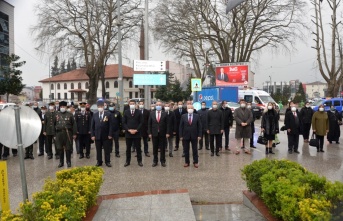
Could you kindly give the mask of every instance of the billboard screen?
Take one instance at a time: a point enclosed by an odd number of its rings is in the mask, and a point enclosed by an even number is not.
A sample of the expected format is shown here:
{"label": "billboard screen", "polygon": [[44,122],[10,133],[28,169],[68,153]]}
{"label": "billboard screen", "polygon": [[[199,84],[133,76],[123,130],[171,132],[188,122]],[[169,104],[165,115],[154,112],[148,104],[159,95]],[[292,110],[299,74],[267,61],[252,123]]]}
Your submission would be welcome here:
{"label": "billboard screen", "polygon": [[248,85],[249,63],[227,63],[225,64],[217,64],[216,69],[216,86],[246,86]]}
{"label": "billboard screen", "polygon": [[164,74],[134,74],[133,77],[133,84],[136,85],[166,85],[166,75]]}

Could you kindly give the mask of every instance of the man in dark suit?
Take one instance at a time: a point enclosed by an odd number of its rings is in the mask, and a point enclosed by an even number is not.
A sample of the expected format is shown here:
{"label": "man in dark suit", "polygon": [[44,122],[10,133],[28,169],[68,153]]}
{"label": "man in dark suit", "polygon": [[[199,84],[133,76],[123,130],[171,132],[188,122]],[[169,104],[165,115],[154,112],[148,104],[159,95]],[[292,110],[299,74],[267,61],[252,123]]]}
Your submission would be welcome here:
{"label": "man in dark suit", "polygon": [[[222,145],[222,134],[224,130],[223,114],[221,110],[218,110],[218,105],[216,101],[212,101],[212,109],[208,111],[207,118],[207,132],[210,136],[210,142],[211,156],[215,156],[214,155],[214,150],[217,156],[221,156],[219,154],[219,149]],[[216,145],[215,151],[214,149],[214,139],[216,139]]]}
{"label": "man in dark suit", "polygon": [[[112,116],[112,120],[111,124],[112,124],[113,139],[115,147],[115,156],[119,158],[120,157],[119,146],[119,133],[122,127],[122,117],[121,113],[117,110],[116,111],[115,105],[114,103],[110,103],[109,106],[109,110]],[[113,144],[112,142],[111,149],[111,153],[113,149]]]}
{"label": "man in dark suit", "polygon": [[158,150],[160,147],[160,160],[162,167],[166,167],[165,161],[166,163],[165,154],[165,139],[169,137],[170,133],[170,129],[168,119],[167,113],[166,112],[162,112],[162,108],[161,103],[159,100],[157,103],[156,101],[156,110],[151,112],[150,115],[148,123],[148,132],[149,136],[152,140],[153,144],[153,157],[154,155],[152,167],[156,167],[158,163]]}
{"label": "man in dark suit", "polygon": [[[229,147],[229,139],[230,129],[233,125],[233,114],[231,109],[228,105],[226,100],[222,101],[221,109],[223,116],[224,135],[225,139],[225,146],[224,144],[225,150],[230,150]],[[222,149],[222,146],[219,148]]]}
{"label": "man in dark suit", "polygon": [[174,111],[176,123],[176,134],[175,143],[175,147],[174,151],[177,151],[179,148],[180,135],[179,130],[180,123],[181,117],[182,115],[187,113],[186,109],[183,108],[183,103],[184,102],[180,101],[178,102],[178,106]]}
{"label": "man in dark suit", "polygon": [[165,147],[166,147],[168,151],[168,148],[167,148],[169,145],[169,157],[173,157],[172,150],[173,152],[173,143],[174,133],[176,136],[177,126],[175,116],[174,110],[173,112],[171,109],[171,104],[169,103],[165,103],[165,105],[164,109],[167,115],[170,129],[170,133],[168,138],[166,138],[165,143]]}
{"label": "man in dark suit", "polygon": [[91,132],[92,140],[95,141],[96,148],[97,154],[97,162],[96,166],[102,166],[103,161],[102,160],[102,149],[104,149],[105,158],[105,162],[106,166],[110,167],[112,166],[110,162],[110,152],[112,136],[112,128],[111,124],[112,116],[109,111],[105,111],[104,108],[104,101],[102,100],[98,100],[97,104],[98,108],[98,112],[94,113],[92,119],[91,128]]}
{"label": "man in dark suit", "polygon": [[201,108],[198,112],[199,115],[201,119],[203,131],[202,132],[202,137],[200,141],[199,142],[199,146],[198,150],[201,150],[203,147],[204,139],[205,141],[205,146],[206,150],[209,150],[209,136],[206,130],[207,126],[207,117],[208,109],[206,107],[206,102],[202,101],[204,102],[201,102]]}
{"label": "man in dark suit", "polygon": [[181,141],[182,140],[185,152],[185,162],[184,167],[189,167],[190,163],[189,154],[190,147],[190,143],[192,144],[193,160],[194,167],[197,168],[199,167],[198,160],[198,147],[197,149],[198,140],[200,140],[202,135],[202,129],[201,120],[198,114],[193,114],[194,110],[193,105],[187,105],[187,110],[188,114],[186,114],[182,115],[180,122],[179,131]]}
{"label": "man in dark suit", "polygon": [[224,73],[224,68],[222,68],[221,67],[220,72],[217,76],[217,80],[228,82],[229,80],[229,79],[226,73]]}
{"label": "man in dark suit", "polygon": [[41,132],[39,136],[39,152],[38,156],[43,156],[44,154],[44,148],[46,153],[47,153],[47,152],[45,140],[46,137],[45,136],[43,133],[44,122],[45,120],[46,111],[46,107],[42,105],[41,110],[38,114],[42,123],[42,127]]}
{"label": "man in dark suit", "polygon": [[285,129],[287,130],[288,144],[288,150],[289,154],[295,153],[300,153],[298,150],[299,140],[299,136],[301,132],[301,121],[299,116],[300,116],[298,111],[294,104],[291,104],[291,111],[286,112],[285,117]]}
{"label": "man in dark suit", "polygon": [[139,111],[142,113],[143,121],[140,131],[141,136],[143,141],[144,148],[144,152],[146,157],[150,157],[148,145],[148,122],[150,114],[150,111],[144,108],[144,103],[145,102],[141,101],[139,103]]}
{"label": "man in dark suit", "polygon": [[135,147],[137,152],[137,158],[138,164],[141,168],[143,166],[142,162],[141,145],[141,138],[140,129],[143,123],[143,118],[142,114],[139,110],[135,108],[135,102],[136,101],[132,100],[129,103],[129,109],[124,112],[123,117],[122,125],[124,130],[125,130],[126,144],[126,164],[125,162],[124,167],[130,166],[131,156],[131,147],[133,143]]}
{"label": "man in dark suit", "polygon": [[90,157],[90,148],[91,128],[91,119],[92,119],[91,115],[89,111],[86,111],[85,102],[81,102],[80,105],[80,111],[75,114],[75,119],[77,126],[77,132],[78,138],[77,140],[79,144],[79,155],[80,153],[79,159],[85,158],[84,157],[84,149],[86,149],[86,158],[89,159]]}

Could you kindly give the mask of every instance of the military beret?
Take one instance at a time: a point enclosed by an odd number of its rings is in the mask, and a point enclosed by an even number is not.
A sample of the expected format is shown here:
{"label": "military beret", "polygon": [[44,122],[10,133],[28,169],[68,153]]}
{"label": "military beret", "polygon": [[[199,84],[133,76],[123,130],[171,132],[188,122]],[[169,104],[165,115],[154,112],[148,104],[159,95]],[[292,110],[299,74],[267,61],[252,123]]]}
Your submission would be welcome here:
{"label": "military beret", "polygon": [[67,106],[67,102],[63,101],[61,101],[60,103],[59,101],[59,106]]}

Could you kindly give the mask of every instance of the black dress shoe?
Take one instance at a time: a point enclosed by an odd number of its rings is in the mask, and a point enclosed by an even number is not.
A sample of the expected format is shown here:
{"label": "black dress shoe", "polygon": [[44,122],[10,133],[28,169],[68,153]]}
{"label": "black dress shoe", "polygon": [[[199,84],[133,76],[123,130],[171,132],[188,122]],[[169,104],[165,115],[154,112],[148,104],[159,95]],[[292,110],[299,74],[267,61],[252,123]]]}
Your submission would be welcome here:
{"label": "black dress shoe", "polygon": [[61,156],[57,155],[56,154],[55,159],[60,159],[60,157]]}
{"label": "black dress shoe", "polygon": [[166,163],[162,162],[164,163],[161,163],[162,168],[163,167],[166,167]]}
{"label": "black dress shoe", "polygon": [[208,147],[206,147],[206,150],[210,150],[210,148]]}
{"label": "black dress shoe", "polygon": [[124,165],[124,167],[126,167],[130,165],[129,161],[128,163],[127,161]]}
{"label": "black dress shoe", "polygon": [[112,167],[111,163],[106,163],[107,168],[108,167]]}
{"label": "black dress shoe", "polygon": [[340,144],[340,142],[338,141],[336,141],[336,144]]}
{"label": "black dress shoe", "polygon": [[321,152],[325,152],[322,148],[320,151]]}
{"label": "black dress shoe", "polygon": [[70,168],[71,166],[71,162],[67,162],[67,167]]}
{"label": "black dress shoe", "polygon": [[329,141],[330,144],[332,144],[332,141]]}
{"label": "black dress shoe", "polygon": [[49,160],[53,158],[50,154],[50,156],[48,156],[48,160]]}
{"label": "black dress shoe", "polygon": [[216,156],[220,156],[219,151],[218,153],[217,151]]}
{"label": "black dress shoe", "polygon": [[29,156],[27,155],[23,158],[25,159],[29,159]]}
{"label": "black dress shoe", "polygon": [[256,148],[256,146],[252,146],[249,148]]}
{"label": "black dress shoe", "polygon": [[141,167],[143,167],[143,166],[142,162],[140,162],[137,164]]}
{"label": "black dress shoe", "polygon": [[152,167],[156,167],[157,165],[157,163],[155,161],[152,165]]}
{"label": "black dress shoe", "polygon": [[214,154],[215,153],[211,152],[211,156],[214,156]]}
{"label": "black dress shoe", "polygon": [[89,159],[90,159],[90,155],[86,155],[86,158]]}
{"label": "black dress shoe", "polygon": [[82,156],[81,154],[79,158],[80,159],[84,158],[83,154]]}
{"label": "black dress shoe", "polygon": [[202,148],[203,147],[199,147],[198,150],[201,150]]}
{"label": "black dress shoe", "polygon": [[169,157],[173,157],[173,154],[171,153],[169,153]]}
{"label": "black dress shoe", "polygon": [[7,160],[9,158],[7,156],[3,156],[2,158],[3,160]]}
{"label": "black dress shoe", "polygon": [[97,162],[96,166],[99,166],[97,167],[102,166],[102,163]]}
{"label": "black dress shoe", "polygon": [[115,156],[118,158],[120,158],[120,154],[118,152]]}
{"label": "black dress shoe", "polygon": [[150,154],[149,153],[145,153],[146,158],[147,157],[150,157]]}
{"label": "black dress shoe", "polygon": [[293,152],[299,154],[301,153],[297,150],[295,151]]}
{"label": "black dress shoe", "polygon": [[45,154],[43,153],[39,153],[38,156],[43,156]]}
{"label": "black dress shoe", "polygon": [[294,152],[291,150],[289,150],[288,153],[291,154]]}
{"label": "black dress shoe", "polygon": [[35,156],[31,155],[28,157],[33,160],[35,158],[33,157]]}
{"label": "black dress shoe", "polygon": [[59,163],[58,168],[60,168],[64,166],[64,164],[63,163]]}

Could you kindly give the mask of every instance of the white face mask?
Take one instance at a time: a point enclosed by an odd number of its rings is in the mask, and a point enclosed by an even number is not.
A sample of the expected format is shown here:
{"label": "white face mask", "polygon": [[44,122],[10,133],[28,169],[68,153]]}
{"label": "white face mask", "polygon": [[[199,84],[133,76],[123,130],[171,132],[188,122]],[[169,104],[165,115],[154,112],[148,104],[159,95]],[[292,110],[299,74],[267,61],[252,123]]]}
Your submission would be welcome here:
{"label": "white face mask", "polygon": [[323,112],[324,110],[325,109],[321,107],[320,109],[319,107],[319,111]]}
{"label": "white face mask", "polygon": [[133,110],[135,109],[135,105],[130,105],[130,109]]}
{"label": "white face mask", "polygon": [[66,108],[60,108],[60,110],[63,114],[66,110]]}
{"label": "white face mask", "polygon": [[212,105],[213,110],[214,109],[217,109],[218,106],[216,105]]}
{"label": "white face mask", "polygon": [[311,105],[306,105],[307,108],[311,107],[309,106]]}
{"label": "white face mask", "polygon": [[152,108],[151,106],[151,110],[154,110],[155,109],[154,105]]}
{"label": "white face mask", "polygon": [[273,108],[273,106],[268,106],[268,110],[272,110]]}
{"label": "white face mask", "polygon": [[49,106],[49,110],[54,110],[54,106]]}
{"label": "white face mask", "polygon": [[71,112],[71,110],[69,109],[67,109],[67,112]]}
{"label": "white face mask", "polygon": [[170,107],[165,107],[165,109],[164,107],[165,111],[169,111],[170,109]]}
{"label": "white face mask", "polygon": [[101,112],[103,112],[104,108],[100,107],[98,107],[98,111]]}
{"label": "white face mask", "polygon": [[202,109],[205,109],[206,107],[207,106],[202,106]]}
{"label": "white face mask", "polygon": [[34,109],[38,107],[36,106],[32,106],[33,109],[34,107]]}
{"label": "white face mask", "polygon": [[193,114],[194,110],[193,109],[189,109],[187,110],[189,114]]}
{"label": "white face mask", "polygon": [[139,105],[139,109],[143,109],[144,107],[144,105]]}
{"label": "white face mask", "polygon": [[247,104],[244,103],[240,104],[241,109],[242,108],[245,108],[247,106],[245,105]]}
{"label": "white face mask", "polygon": [[296,107],[291,107],[291,111],[294,112],[296,111]]}
{"label": "white face mask", "polygon": [[250,109],[251,109],[251,105],[248,105],[247,108]]}
{"label": "white face mask", "polygon": [[42,114],[45,114],[47,112],[44,110],[42,110]]}
{"label": "white face mask", "polygon": [[179,107],[181,109],[183,105],[178,105],[178,109]]}
{"label": "white face mask", "polygon": [[81,108],[81,111],[85,111],[85,108]]}

